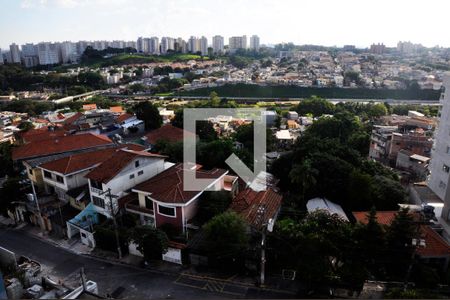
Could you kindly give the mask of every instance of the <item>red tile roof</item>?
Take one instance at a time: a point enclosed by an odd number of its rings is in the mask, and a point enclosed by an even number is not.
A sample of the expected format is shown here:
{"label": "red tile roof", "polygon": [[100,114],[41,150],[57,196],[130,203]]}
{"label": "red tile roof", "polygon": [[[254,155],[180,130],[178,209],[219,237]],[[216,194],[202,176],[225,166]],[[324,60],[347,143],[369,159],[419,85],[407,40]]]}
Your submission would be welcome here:
{"label": "red tile roof", "polygon": [[50,131],[48,127],[41,127],[43,128],[35,129],[31,129],[25,132],[21,132],[20,135],[23,140],[25,143],[38,141],[50,139],[63,136],[67,133],[63,129],[59,128],[55,128],[55,130],[51,130]]}
{"label": "red tile roof", "polygon": [[114,113],[124,113],[123,107],[121,106],[112,106],[114,107],[110,107],[109,110]]}
{"label": "red tile roof", "polygon": [[104,136],[91,133],[75,135],[70,135],[36,141],[25,144],[13,149],[12,156],[13,160],[25,159],[41,157],[50,155],[91,148],[112,144],[113,142],[108,138]]}
{"label": "red tile roof", "polygon": [[148,157],[163,158],[167,157],[162,155],[141,151],[137,151],[122,149],[116,152],[105,161],[103,162],[87,174],[85,177],[98,182],[107,183],[111,180],[124,168],[135,158],[139,156]]}
{"label": "red tile roof", "polygon": [[184,133],[185,132],[192,135],[193,134],[180,128],[174,126],[170,124],[166,124],[159,128],[152,131],[146,135],[147,139],[147,140],[150,144],[155,145],[158,141],[165,140],[169,142],[179,142],[183,141]]}
{"label": "red tile roof", "polygon": [[70,174],[78,171],[85,170],[94,166],[110,158],[118,149],[116,148],[108,148],[95,151],[87,152],[76,154],[42,164],[40,167],[44,169],[56,172],[63,174]]}
{"label": "red tile roof", "polygon": [[[171,167],[150,179],[137,185],[134,190],[150,193],[151,198],[161,202],[176,204],[185,204],[195,197],[200,191],[185,191],[183,186],[184,182],[183,177],[183,164],[180,163]],[[228,171],[223,169],[203,170],[196,169],[196,178],[218,179],[225,175]]]}
{"label": "red tile roof", "polygon": [[126,113],[124,114],[123,114],[117,117],[117,120],[116,118],[117,123],[121,123],[126,120],[134,116],[131,114]]}
{"label": "red tile roof", "polygon": [[446,241],[435,231],[431,227],[427,225],[423,225],[421,228],[421,238],[425,240],[425,247],[418,246],[416,252],[418,254],[423,257],[435,257],[450,256],[450,247]]}
{"label": "red tile roof", "polygon": [[67,125],[70,125],[77,121],[79,119],[84,116],[81,112],[79,112],[70,117],[65,120],[64,121],[63,123]]}
{"label": "red tile roof", "polygon": [[229,209],[235,212],[242,216],[247,223],[258,230],[271,219],[275,218],[281,206],[282,196],[276,192],[271,188],[266,189],[268,190],[258,192],[248,188],[238,194],[233,200]]}
{"label": "red tile roof", "polygon": [[[377,222],[380,224],[389,226],[392,222],[394,220],[395,216],[398,212],[399,211],[378,211],[376,212]],[[353,212],[353,216],[355,217],[356,221],[361,223],[363,224],[367,224],[369,212],[367,211],[364,211],[360,212]]]}

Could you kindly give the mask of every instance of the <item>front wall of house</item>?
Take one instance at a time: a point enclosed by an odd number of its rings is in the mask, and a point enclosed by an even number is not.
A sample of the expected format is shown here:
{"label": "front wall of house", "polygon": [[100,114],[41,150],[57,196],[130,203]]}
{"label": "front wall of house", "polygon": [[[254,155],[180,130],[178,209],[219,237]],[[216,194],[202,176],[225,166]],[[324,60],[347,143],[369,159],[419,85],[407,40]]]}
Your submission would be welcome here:
{"label": "front wall of house", "polygon": [[156,226],[159,227],[164,224],[168,223],[173,225],[180,230],[183,229],[182,218],[182,208],[180,207],[176,207],[176,217],[169,217],[158,213],[157,203],[156,202],[154,206],[155,210],[155,216]]}
{"label": "front wall of house", "polygon": [[[149,158],[139,157],[139,158],[132,160],[120,173],[115,176],[115,178],[108,182],[107,186],[111,188],[113,194],[118,195],[119,193],[127,190],[146,180],[150,179],[164,170],[164,160],[157,158]],[[135,168],[135,161],[139,159],[139,167]],[[144,173],[140,175],[137,174],[141,171]],[[134,179],[129,177],[134,174]]]}

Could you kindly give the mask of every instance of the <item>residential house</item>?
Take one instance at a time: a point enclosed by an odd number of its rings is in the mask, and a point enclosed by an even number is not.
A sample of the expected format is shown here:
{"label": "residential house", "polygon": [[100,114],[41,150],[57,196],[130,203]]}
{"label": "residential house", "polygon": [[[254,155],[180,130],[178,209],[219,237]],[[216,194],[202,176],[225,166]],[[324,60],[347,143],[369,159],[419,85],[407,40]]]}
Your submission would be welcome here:
{"label": "residential house", "polygon": [[[132,190],[138,196],[131,199],[125,206],[127,212],[133,213],[139,215],[142,223],[159,227],[165,224],[170,224],[181,231],[185,233],[196,214],[198,207],[198,201],[201,194],[207,190],[217,191],[226,189],[225,184],[225,178],[228,171],[221,169],[203,170],[197,166],[185,164],[176,164],[156,176],[141,183],[135,186]],[[197,178],[211,179],[212,183],[209,186],[197,191],[189,191],[184,189],[184,171],[193,172]]]}
{"label": "residential house", "polygon": [[151,147],[154,147],[159,141],[164,141],[172,143],[181,142],[184,140],[184,134],[191,135],[193,134],[183,129],[174,126],[170,124],[166,124],[157,129],[152,131],[143,137],[144,142]]}
{"label": "residential house", "polygon": [[88,180],[91,201],[94,205],[97,212],[107,217],[111,217],[111,209],[115,211],[118,207],[118,198],[122,197],[129,193],[133,187],[151,178],[165,170],[169,165],[165,163],[165,156],[151,153],[144,151],[139,151],[124,149],[120,149],[85,175]]}
{"label": "residential house", "polygon": [[427,157],[412,153],[413,152],[403,149],[398,152],[396,163],[396,168],[402,170],[409,171],[415,176],[420,179],[425,180],[428,173],[428,167],[430,159],[431,158]]}

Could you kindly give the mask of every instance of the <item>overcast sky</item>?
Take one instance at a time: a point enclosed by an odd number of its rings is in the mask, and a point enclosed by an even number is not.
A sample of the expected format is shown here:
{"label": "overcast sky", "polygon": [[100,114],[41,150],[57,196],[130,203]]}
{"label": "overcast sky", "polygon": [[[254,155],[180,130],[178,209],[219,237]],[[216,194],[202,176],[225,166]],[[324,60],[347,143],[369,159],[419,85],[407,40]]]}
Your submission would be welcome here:
{"label": "overcast sky", "polygon": [[389,46],[395,46],[399,40],[410,41],[428,46],[440,45],[450,47],[450,24],[448,15],[450,11],[450,1],[446,0],[318,0],[0,0],[2,11],[0,15],[0,47],[4,49],[14,42],[21,44],[28,42],[77,40],[111,40],[116,39],[135,40],[140,36],[167,36],[187,38],[192,35],[197,36],[205,35],[210,41],[213,35],[223,35],[226,39],[233,35],[259,35],[262,44],[273,44],[281,42],[293,42],[297,44],[319,44],[328,46],[350,44],[365,48],[372,43],[382,42]]}

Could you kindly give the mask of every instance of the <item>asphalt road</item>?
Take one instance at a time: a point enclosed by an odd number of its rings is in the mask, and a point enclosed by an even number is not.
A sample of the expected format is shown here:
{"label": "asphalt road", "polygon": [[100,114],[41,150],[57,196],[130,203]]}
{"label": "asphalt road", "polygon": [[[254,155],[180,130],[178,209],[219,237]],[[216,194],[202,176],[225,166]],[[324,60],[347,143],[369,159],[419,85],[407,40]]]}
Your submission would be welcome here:
{"label": "asphalt road", "polygon": [[84,266],[87,279],[97,282],[100,295],[113,294],[115,291],[118,298],[174,299],[196,299],[213,298],[217,299],[245,297],[248,291],[250,296],[252,292],[242,288],[236,290],[200,280],[191,280],[180,275],[162,274],[148,270],[113,264],[84,256],[77,255],[28,235],[21,231],[8,229],[0,229],[0,246],[15,252],[18,256],[23,255],[40,262],[52,277],[73,282],[77,280],[80,268]]}

